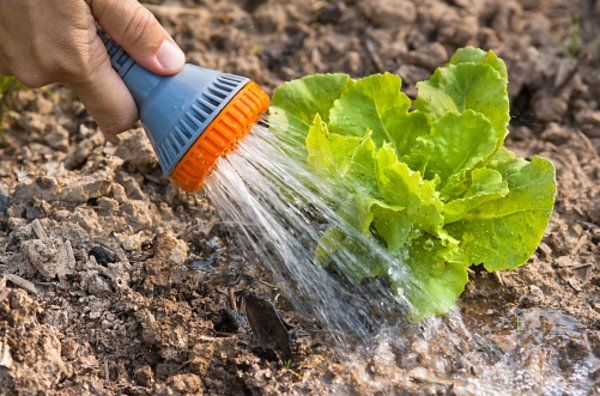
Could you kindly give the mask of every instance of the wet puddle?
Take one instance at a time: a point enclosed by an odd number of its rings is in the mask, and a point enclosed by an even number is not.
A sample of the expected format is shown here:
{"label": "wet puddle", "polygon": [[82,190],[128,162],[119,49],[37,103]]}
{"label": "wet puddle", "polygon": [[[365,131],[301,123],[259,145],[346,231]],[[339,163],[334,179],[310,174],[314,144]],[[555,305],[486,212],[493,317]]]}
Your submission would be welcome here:
{"label": "wet puddle", "polygon": [[461,316],[457,309],[444,317],[427,320],[422,323],[384,330],[370,346],[350,353],[340,352],[342,361],[348,362],[358,381],[371,391],[380,391],[386,394],[393,393],[395,389],[411,389],[425,393],[434,393],[442,389],[454,394],[480,395],[484,394],[507,395],[537,394],[548,395],[587,395],[598,380],[600,361],[594,354],[585,333],[573,317],[559,310],[534,308],[512,312],[486,307],[464,309]]}

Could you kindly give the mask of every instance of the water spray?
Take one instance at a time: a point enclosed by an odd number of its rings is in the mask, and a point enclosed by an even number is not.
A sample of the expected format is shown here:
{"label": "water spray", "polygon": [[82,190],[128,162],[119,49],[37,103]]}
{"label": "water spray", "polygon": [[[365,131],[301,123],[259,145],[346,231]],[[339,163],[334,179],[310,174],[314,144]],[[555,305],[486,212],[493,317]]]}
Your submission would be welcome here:
{"label": "water spray", "polygon": [[154,73],[137,64],[124,50],[102,32],[99,34],[109,54],[111,63],[125,83],[132,95],[138,107],[140,119],[155,151],[164,174],[179,187],[191,193],[202,187],[205,179],[216,165],[218,159],[235,149],[236,145],[267,110],[269,105],[269,96],[259,85],[247,78],[188,64],[178,74],[171,76],[162,76]]}

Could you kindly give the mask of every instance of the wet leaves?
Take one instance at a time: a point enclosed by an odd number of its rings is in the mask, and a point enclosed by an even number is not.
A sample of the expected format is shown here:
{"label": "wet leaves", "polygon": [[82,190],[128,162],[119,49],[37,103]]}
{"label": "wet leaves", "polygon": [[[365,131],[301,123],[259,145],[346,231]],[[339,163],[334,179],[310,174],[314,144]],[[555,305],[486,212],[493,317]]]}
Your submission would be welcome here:
{"label": "wet leaves", "polygon": [[287,329],[284,322],[279,314],[271,303],[250,292],[244,295],[244,300],[247,317],[250,325],[260,345],[265,348],[270,349],[275,351],[283,361],[287,361],[292,357],[291,342]]}

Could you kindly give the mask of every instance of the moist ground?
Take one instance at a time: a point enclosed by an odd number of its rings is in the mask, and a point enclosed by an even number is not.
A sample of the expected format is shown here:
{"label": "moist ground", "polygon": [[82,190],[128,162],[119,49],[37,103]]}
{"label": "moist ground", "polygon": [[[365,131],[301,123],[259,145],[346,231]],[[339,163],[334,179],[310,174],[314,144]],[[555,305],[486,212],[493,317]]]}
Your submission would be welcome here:
{"label": "moist ground", "polygon": [[[356,392],[461,393],[459,379],[485,377],[485,361],[470,358],[469,346],[407,339],[388,362],[368,361],[359,373],[337,354],[314,322],[297,314],[265,273],[249,264],[225,239],[232,227],[220,223],[210,203],[200,195],[184,194],[164,179],[141,128],[107,142],[69,89],[54,86],[43,90],[18,92],[3,126],[0,169],[0,394],[27,393],[69,394],[296,393]],[[195,64],[249,76],[270,90],[286,80],[317,72],[347,72],[356,77],[387,70],[401,75],[406,93],[415,96],[414,82],[427,78],[436,67],[446,62],[457,47],[472,45],[496,51],[508,64],[512,120],[507,145],[522,156],[542,155],[552,160],[557,169],[558,193],[556,207],[544,240],[527,265],[516,271],[489,274],[477,267],[471,270],[472,281],[459,302],[467,330],[476,332],[541,378],[551,369],[571,379],[573,367],[590,366],[585,378],[579,378],[585,389],[599,391],[600,309],[600,0],[534,0],[312,1],[152,1],[151,7]],[[293,358],[285,361],[256,340],[247,319],[243,295],[250,292],[273,303],[285,321],[292,338]]]}

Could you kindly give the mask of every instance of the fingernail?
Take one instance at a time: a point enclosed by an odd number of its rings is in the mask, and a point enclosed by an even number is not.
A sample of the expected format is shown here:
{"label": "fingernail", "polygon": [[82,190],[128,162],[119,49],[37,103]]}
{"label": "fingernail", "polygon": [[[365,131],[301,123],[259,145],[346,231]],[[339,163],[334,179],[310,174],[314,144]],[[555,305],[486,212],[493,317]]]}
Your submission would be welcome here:
{"label": "fingernail", "polygon": [[181,49],[175,44],[169,40],[165,39],[160,46],[158,50],[155,55],[159,63],[166,71],[175,70],[179,69],[183,65],[185,61],[185,56]]}

